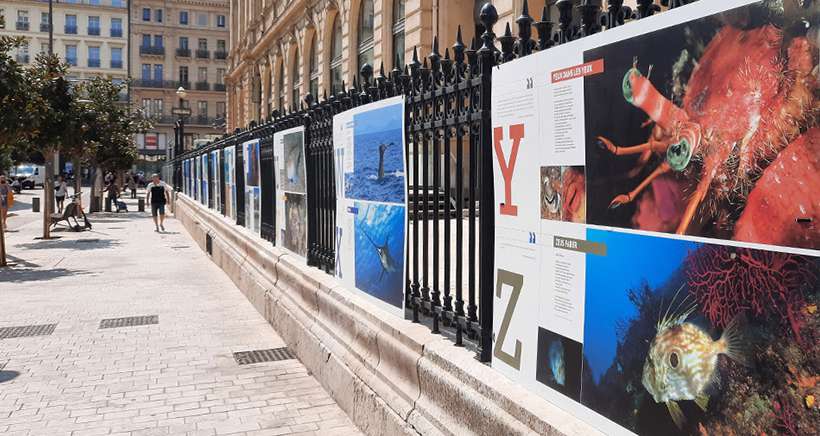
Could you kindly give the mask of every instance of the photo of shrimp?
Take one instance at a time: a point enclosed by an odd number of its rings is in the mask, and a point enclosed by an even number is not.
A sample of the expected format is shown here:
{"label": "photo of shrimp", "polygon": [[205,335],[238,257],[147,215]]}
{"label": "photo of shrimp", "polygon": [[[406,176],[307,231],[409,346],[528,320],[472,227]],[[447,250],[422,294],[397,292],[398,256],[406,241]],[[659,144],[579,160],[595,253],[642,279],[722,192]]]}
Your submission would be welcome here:
{"label": "photo of shrimp", "polygon": [[818,413],[814,400],[820,392],[817,375],[820,370],[820,315],[817,310],[820,287],[820,258],[801,255],[602,230],[587,229],[587,240],[607,245],[607,256],[588,255],[586,261],[586,292],[581,403],[631,431],[643,435],[770,434],[808,434],[815,432]]}
{"label": "photo of shrimp", "polygon": [[548,220],[582,223],[586,222],[586,200],[584,166],[546,166],[540,168],[540,202],[541,218]]}

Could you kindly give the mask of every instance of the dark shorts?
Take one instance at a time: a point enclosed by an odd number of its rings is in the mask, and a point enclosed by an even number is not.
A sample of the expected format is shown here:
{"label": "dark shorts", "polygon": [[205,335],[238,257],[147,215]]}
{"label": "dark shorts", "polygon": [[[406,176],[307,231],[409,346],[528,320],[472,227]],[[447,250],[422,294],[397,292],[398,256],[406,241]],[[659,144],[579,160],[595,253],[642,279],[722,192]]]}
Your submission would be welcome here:
{"label": "dark shorts", "polygon": [[64,202],[65,198],[65,196],[55,196],[57,202],[59,203]]}
{"label": "dark shorts", "polygon": [[156,217],[158,214],[161,215],[165,215],[165,205],[164,203],[158,204],[160,203],[153,203],[151,204],[152,216]]}

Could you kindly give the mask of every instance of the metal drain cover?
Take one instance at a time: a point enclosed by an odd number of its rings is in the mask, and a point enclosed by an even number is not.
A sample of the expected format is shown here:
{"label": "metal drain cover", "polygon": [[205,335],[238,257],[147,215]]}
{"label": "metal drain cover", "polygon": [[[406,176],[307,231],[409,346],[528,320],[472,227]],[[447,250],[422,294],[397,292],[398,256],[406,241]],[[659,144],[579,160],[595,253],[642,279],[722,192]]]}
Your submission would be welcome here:
{"label": "metal drain cover", "polygon": [[40,336],[51,335],[54,331],[57,324],[32,325],[0,328],[0,339],[18,338],[23,337]]}
{"label": "metal drain cover", "polygon": [[105,319],[101,320],[99,329],[137,326],[158,324],[158,315],[150,315],[148,316],[140,316],[117,318]]}
{"label": "metal drain cover", "polygon": [[278,361],[292,359],[296,358],[294,354],[286,347],[281,348],[246,351],[232,353],[238,365],[243,365],[256,363]]}
{"label": "metal drain cover", "polygon": [[100,239],[79,239],[74,242],[78,243],[96,243],[100,242]]}

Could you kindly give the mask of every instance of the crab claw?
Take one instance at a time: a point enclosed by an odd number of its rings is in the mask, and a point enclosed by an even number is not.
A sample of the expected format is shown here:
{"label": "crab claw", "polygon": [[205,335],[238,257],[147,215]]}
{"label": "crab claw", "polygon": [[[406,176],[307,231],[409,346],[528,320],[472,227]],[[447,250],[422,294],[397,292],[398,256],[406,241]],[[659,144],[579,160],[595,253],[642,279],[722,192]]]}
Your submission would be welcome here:
{"label": "crab claw", "polygon": [[632,198],[627,194],[623,194],[616,196],[611,202],[608,209],[615,209],[624,204],[628,203],[632,201]]}
{"label": "crab claw", "polygon": [[607,150],[611,153],[617,155],[618,153],[618,147],[608,139],[602,136],[597,136],[597,144],[599,148],[603,150]]}

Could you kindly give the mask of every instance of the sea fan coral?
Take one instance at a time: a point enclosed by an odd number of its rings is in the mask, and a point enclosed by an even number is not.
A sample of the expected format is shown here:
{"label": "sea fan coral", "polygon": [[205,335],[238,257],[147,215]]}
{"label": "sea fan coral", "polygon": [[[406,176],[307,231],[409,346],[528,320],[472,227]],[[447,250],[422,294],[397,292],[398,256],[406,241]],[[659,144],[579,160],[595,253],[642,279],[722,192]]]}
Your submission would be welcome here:
{"label": "sea fan coral", "polygon": [[810,259],[799,255],[725,246],[705,245],[688,256],[686,263],[689,289],[699,304],[700,309],[713,325],[723,327],[738,314],[749,313],[757,317],[768,317],[785,321],[797,340],[801,342],[800,330],[803,322],[801,310],[806,302],[803,288],[817,279],[817,268]]}

